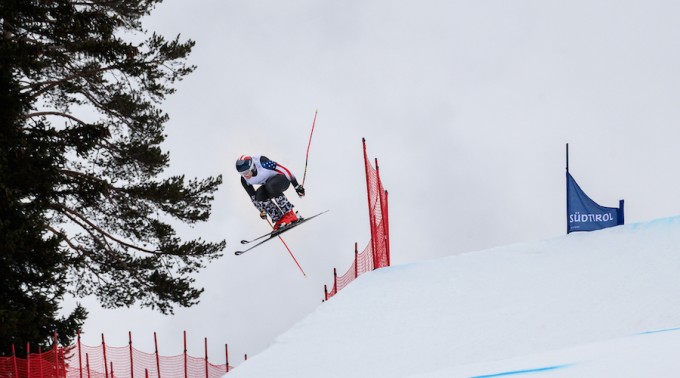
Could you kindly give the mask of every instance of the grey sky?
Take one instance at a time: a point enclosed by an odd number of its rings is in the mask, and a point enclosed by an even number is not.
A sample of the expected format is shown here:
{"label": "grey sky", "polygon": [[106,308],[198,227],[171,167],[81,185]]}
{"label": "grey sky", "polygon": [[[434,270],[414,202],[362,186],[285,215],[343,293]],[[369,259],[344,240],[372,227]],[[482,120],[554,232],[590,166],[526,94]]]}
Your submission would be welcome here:
{"label": "grey sky", "polygon": [[[203,337],[209,337],[212,360],[224,362],[224,342],[229,344],[232,365],[240,363],[244,353],[257,354],[276,337],[321,304],[324,284],[331,284],[333,266],[342,275],[352,262],[354,241],[363,249],[369,239],[361,138],[366,137],[370,158],[378,157],[383,181],[389,192],[392,264],[403,264],[507,244],[553,237],[565,234],[565,143],[570,143],[570,171],[586,193],[603,206],[615,206],[625,198],[627,223],[679,214],[677,162],[680,113],[680,26],[677,22],[680,4],[672,1],[503,1],[401,1],[383,0],[313,1],[237,0],[191,1],[167,0],[149,17],[146,27],[172,38],[179,33],[198,42],[189,61],[199,67],[164,104],[171,117],[167,129],[172,173],[185,173],[189,178],[224,174],[224,183],[217,194],[211,221],[182,231],[183,236],[229,241],[224,257],[210,265],[198,279],[206,290],[199,307],[178,310],[175,317],[164,317],[147,310],[92,310],[83,342],[96,345],[104,332],[110,345],[125,345],[130,329],[139,348],[151,351],[152,331],[159,333],[161,353],[173,354],[181,352],[181,331],[188,330],[191,354],[201,356]],[[299,200],[292,190],[288,194],[304,216],[329,208],[331,212],[284,237],[308,275],[304,278],[280,243],[274,242],[239,258],[232,255],[241,240],[267,231],[241,187],[233,165],[240,154],[263,154],[291,168],[301,179],[311,122],[319,108],[306,181],[307,197]]]}

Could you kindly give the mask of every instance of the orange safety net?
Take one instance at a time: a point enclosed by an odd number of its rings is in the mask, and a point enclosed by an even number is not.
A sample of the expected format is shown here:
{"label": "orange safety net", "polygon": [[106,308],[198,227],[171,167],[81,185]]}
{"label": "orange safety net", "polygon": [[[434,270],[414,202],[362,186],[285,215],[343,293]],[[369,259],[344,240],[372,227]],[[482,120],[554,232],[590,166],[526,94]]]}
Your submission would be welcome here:
{"label": "orange safety net", "polygon": [[364,157],[366,174],[368,198],[369,216],[371,232],[371,240],[362,252],[358,253],[355,245],[355,258],[353,263],[345,274],[338,276],[334,268],[334,283],[331,291],[325,290],[325,300],[329,299],[363,273],[383,267],[390,266],[389,228],[388,223],[388,207],[387,192],[383,187],[380,179],[377,161],[375,169],[369,162],[366,151],[365,140],[364,142]]}

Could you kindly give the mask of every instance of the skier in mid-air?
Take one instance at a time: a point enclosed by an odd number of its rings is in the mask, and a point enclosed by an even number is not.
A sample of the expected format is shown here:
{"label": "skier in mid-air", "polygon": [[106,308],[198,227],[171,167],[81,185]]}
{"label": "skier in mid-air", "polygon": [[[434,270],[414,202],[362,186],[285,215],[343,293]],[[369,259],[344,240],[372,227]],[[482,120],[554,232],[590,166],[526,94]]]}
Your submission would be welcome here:
{"label": "skier in mid-air", "polygon": [[[241,176],[241,182],[256,208],[260,211],[260,217],[265,220],[268,215],[273,223],[274,231],[283,226],[297,222],[299,219],[291,204],[284,193],[292,184],[299,197],[303,197],[305,193],[303,186],[298,183],[296,178],[290,170],[264,156],[258,155],[242,155],[236,162],[236,168]],[[260,185],[256,190],[253,185]]]}

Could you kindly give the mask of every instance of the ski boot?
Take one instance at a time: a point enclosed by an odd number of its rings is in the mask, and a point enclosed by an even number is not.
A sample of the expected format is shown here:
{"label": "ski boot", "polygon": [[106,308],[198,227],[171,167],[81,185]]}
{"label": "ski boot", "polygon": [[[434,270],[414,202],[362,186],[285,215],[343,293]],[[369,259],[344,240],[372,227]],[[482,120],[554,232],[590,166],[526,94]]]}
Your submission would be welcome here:
{"label": "ski boot", "polygon": [[288,226],[300,220],[296,212],[291,209],[291,210],[284,214],[273,226],[274,230],[279,230],[280,228]]}

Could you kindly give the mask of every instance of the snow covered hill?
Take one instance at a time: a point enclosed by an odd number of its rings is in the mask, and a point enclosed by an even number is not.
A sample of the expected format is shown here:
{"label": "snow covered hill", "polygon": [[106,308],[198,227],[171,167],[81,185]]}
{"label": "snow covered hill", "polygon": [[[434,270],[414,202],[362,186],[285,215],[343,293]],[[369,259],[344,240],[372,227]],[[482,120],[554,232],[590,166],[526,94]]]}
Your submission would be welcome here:
{"label": "snow covered hill", "polygon": [[548,240],[507,246],[414,264],[390,267],[365,274],[277,339],[264,352],[252,357],[229,374],[230,378],[247,377],[496,377],[511,376],[584,377],[680,377],[680,216],[588,233],[577,233]]}

